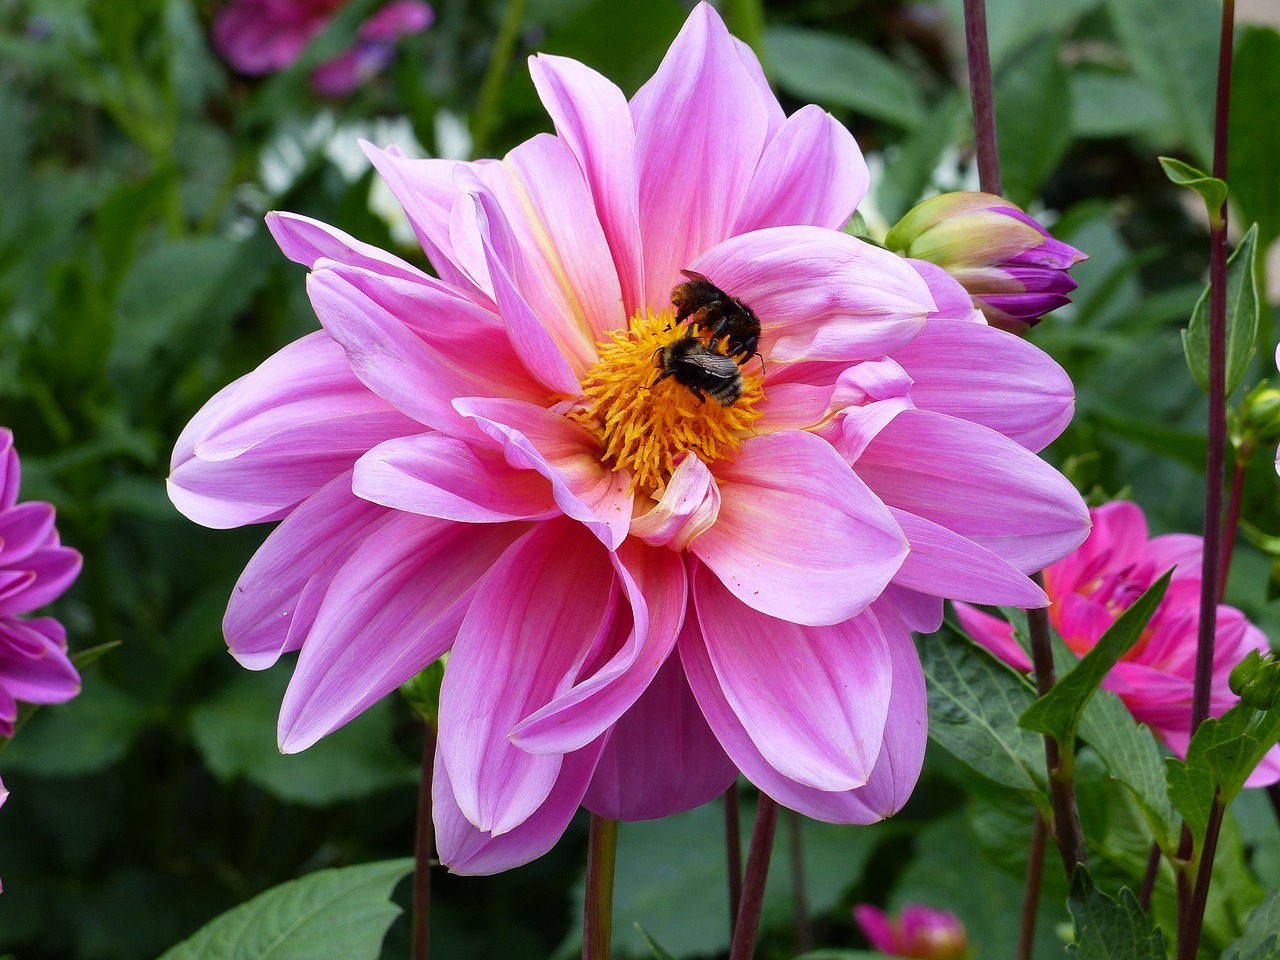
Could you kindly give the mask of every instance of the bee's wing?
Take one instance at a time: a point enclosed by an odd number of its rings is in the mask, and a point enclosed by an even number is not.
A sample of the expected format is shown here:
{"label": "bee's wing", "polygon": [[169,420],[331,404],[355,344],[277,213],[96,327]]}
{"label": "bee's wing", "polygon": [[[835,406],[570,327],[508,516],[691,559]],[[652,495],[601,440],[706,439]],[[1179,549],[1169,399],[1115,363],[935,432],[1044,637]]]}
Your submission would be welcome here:
{"label": "bee's wing", "polygon": [[706,375],[723,380],[730,380],[736,378],[739,374],[738,365],[732,358],[716,353],[697,353],[681,358],[679,362],[696,368]]}

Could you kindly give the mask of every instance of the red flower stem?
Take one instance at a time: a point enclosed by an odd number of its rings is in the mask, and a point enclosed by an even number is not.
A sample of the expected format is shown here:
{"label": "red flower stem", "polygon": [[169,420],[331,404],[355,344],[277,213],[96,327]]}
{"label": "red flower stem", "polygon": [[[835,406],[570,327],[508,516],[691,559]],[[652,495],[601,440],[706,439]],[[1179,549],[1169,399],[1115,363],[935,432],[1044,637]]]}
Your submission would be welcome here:
{"label": "red flower stem", "polygon": [[1225,525],[1222,537],[1221,570],[1219,577],[1218,599],[1221,604],[1224,597],[1237,533],[1243,492],[1244,479],[1248,461],[1238,456],[1234,462],[1233,471],[1227,505]]}
{"label": "red flower stem", "polygon": [[754,954],[778,814],[778,804],[762,792],[758,801],[756,819],[748,854],[745,878],[739,910],[732,940],[729,960],[751,960]]}
{"label": "red flower stem", "polygon": [[611,952],[613,897],[618,822],[592,814],[590,820],[588,858],[585,886],[583,941],[582,960],[609,960]]}
{"label": "red flower stem", "polygon": [[805,876],[801,814],[789,809],[787,813],[790,847],[790,862],[792,877],[793,900],[796,935],[795,951],[801,954],[811,951],[813,944],[812,930],[809,922]]}
{"label": "red flower stem", "polygon": [[424,722],[424,738],[416,821],[415,852],[415,868],[412,899],[411,950],[412,960],[429,960],[430,908],[430,869],[434,842],[432,812],[433,769],[436,746],[436,731],[429,722]]}
{"label": "red flower stem", "polygon": [[[1061,854],[1064,869],[1069,881],[1077,863],[1087,863],[1085,845],[1074,792],[1072,761],[1063,762],[1059,744],[1052,736],[1046,735],[1044,739],[1047,771],[1054,816],[1053,836]],[[1038,693],[1042,696],[1050,690],[1056,681],[1052,653],[1048,614],[1046,608],[1035,608],[1027,611],[1034,674]],[[1044,583],[1042,573],[1035,573],[1032,579],[1043,589]]]}
{"label": "red flower stem", "polygon": [[742,894],[742,866],[739,793],[736,780],[728,788],[723,796],[725,820],[727,870],[730,923],[730,935],[736,929],[739,905]]}
{"label": "red flower stem", "polygon": [[1139,904],[1144,911],[1148,909],[1158,874],[1162,853],[1158,844],[1153,843],[1149,856],[1147,866],[1139,892],[1138,897]]}
{"label": "red flower stem", "polygon": [[1022,907],[1018,942],[1015,956],[1016,960],[1031,960],[1043,871],[1044,857],[1046,841],[1046,831],[1043,818],[1037,809],[1033,816],[1032,831]]}
{"label": "red flower stem", "polygon": [[968,72],[975,133],[975,149],[981,190],[998,196],[1002,193],[1000,165],[997,143],[995,109],[986,17],[984,0],[964,0],[964,13]]}
{"label": "red flower stem", "polygon": [[[1226,316],[1227,205],[1224,200],[1216,216],[1210,215],[1210,311],[1208,444],[1206,466],[1201,602],[1191,717],[1192,734],[1208,716],[1221,571],[1223,494],[1227,432],[1225,376]],[[1200,867],[1193,892],[1182,873],[1177,887],[1178,927],[1177,960],[1193,960],[1200,937],[1209,880],[1221,817],[1216,794],[1200,858]],[[1226,180],[1228,155],[1228,128],[1235,0],[1224,0],[1221,24],[1214,129],[1213,176]],[[1184,824],[1178,858],[1189,862],[1194,848],[1190,832]]]}

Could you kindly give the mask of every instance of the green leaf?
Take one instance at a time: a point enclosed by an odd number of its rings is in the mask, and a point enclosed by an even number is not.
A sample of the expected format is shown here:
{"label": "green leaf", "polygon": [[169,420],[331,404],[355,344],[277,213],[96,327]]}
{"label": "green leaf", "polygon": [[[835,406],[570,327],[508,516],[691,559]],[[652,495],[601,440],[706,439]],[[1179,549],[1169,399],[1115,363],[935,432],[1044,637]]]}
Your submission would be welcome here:
{"label": "green leaf", "polygon": [[632,925],[648,947],[654,959],[655,960],[675,960],[675,958],[651,937],[638,920]]}
{"label": "green leaf", "polygon": [[193,936],[167,951],[159,960],[377,960],[386,931],[402,910],[389,900],[394,886],[414,869],[411,857],[335,869],[321,870],[273,888],[210,922]]}
{"label": "green leaf", "polygon": [[1268,897],[1254,909],[1240,938],[1233,942],[1222,955],[1221,960],[1280,960],[1280,896],[1280,892],[1272,891]]}
{"label": "green leaf", "polygon": [[926,194],[943,153],[954,143],[958,129],[966,124],[969,110],[967,98],[954,90],[939,101],[929,113],[927,119],[886,157],[888,162],[875,198],[879,211],[889,224],[894,223]]}
{"label": "green leaf", "polygon": [[1221,207],[1228,197],[1228,188],[1225,181],[1211,176],[1191,165],[1175,158],[1162,156],[1158,159],[1167,178],[1176,185],[1188,188],[1200,195],[1204,201],[1211,222],[1217,222],[1220,218]]}
{"label": "green leaf", "polygon": [[1019,719],[1019,725],[1026,729],[1053,736],[1064,749],[1071,749],[1079,722],[1090,699],[1122,655],[1138,641],[1167,589],[1173,571],[1168,571],[1139,597],[1112,625],[1085,656],[1067,673],[1059,678],[1052,688],[1028,708]]}
{"label": "green leaf", "polygon": [[[1226,392],[1229,396],[1242,381],[1254,354],[1261,307],[1258,291],[1257,261],[1256,256],[1258,228],[1253,224],[1227,262],[1226,323]],[[1209,330],[1210,290],[1207,285],[1195,306],[1189,326],[1182,334],[1184,350],[1188,366],[1197,384],[1207,393],[1209,386]]]}
{"label": "green leaf", "polygon": [[[1056,0],[1052,3],[1028,3],[1023,0],[988,0],[986,8],[990,55],[993,68],[998,70],[1012,58],[1017,56],[1027,44],[1046,33],[1061,31],[1101,5],[1101,0]],[[959,36],[963,36],[964,13],[962,0],[944,0],[943,7],[958,30]]]}
{"label": "green leaf", "polygon": [[927,682],[930,738],[989,779],[1018,790],[1044,791],[1045,778],[1043,744],[1036,736],[1018,727],[1017,721],[1034,699],[1034,693],[1027,681],[982,648],[945,630],[923,640],[922,661]]}
{"label": "green leaf", "polygon": [[414,782],[417,770],[395,747],[392,739],[393,709],[389,701],[378,703],[307,750],[289,756],[280,753],[276,744],[276,718],[288,676],[284,670],[240,673],[219,695],[195,708],[190,719],[192,735],[210,770],[223,781],[243,776],[284,801],[320,806],[362,797],[380,789]]}
{"label": "green leaf", "polygon": [[1041,186],[1062,160],[1071,142],[1071,106],[1067,75],[1061,61],[1061,38],[1054,33],[1040,38],[1019,53],[995,78],[995,107],[998,126],[1004,195],[1023,206],[1028,206],[1036,197]]}
{"label": "green leaf", "polygon": [[914,129],[924,121],[926,111],[924,97],[913,75],[897,63],[871,47],[847,37],[820,31],[795,27],[775,27],[766,31],[766,46],[779,86],[800,99],[849,108],[871,117],[908,129]]}
{"label": "green leaf", "polygon": [[82,693],[67,703],[38,709],[16,738],[6,748],[3,755],[5,770],[19,770],[49,776],[68,776],[95,773],[109,769],[125,756],[145,724],[147,708],[144,703],[105,680],[98,671],[85,675]]}
{"label": "green leaf", "polygon": [[1137,70],[1163,98],[1167,109],[1177,124],[1183,142],[1200,162],[1207,164],[1212,156],[1212,137],[1217,58],[1220,30],[1219,6],[1199,0],[1107,0],[1106,8],[1121,42]]}
{"label": "green leaf", "polygon": [[1269,27],[1241,26],[1236,43],[1231,94],[1229,129],[1231,147],[1228,164],[1228,180],[1245,222],[1256,221],[1259,225],[1259,248],[1266,250],[1280,233],[1280,165],[1275,161],[1280,154],[1280,124],[1259,122],[1259,118],[1271,116],[1280,100],[1280,32]]}
{"label": "green leaf", "polygon": [[1109,138],[1143,135],[1160,140],[1172,139],[1159,136],[1172,122],[1162,99],[1148,84],[1132,74],[1100,69],[1089,63],[1077,65],[1070,75],[1072,114],[1072,134],[1078,138]]}
{"label": "green leaf", "polygon": [[1118,901],[1096,888],[1084,867],[1076,867],[1068,906],[1075,922],[1075,942],[1066,947],[1067,955],[1082,960],[1166,960],[1162,932],[1153,926],[1143,912],[1132,892],[1123,887]]}

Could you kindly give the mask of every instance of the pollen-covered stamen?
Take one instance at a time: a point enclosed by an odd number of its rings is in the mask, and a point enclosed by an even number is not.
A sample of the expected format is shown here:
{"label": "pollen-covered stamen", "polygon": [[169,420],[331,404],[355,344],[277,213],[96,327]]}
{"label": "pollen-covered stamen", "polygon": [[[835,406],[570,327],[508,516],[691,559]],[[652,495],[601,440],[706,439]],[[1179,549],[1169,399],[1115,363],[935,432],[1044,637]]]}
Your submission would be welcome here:
{"label": "pollen-covered stamen", "polygon": [[732,454],[760,415],[753,407],[764,397],[758,362],[747,365],[753,372],[743,371],[742,394],[727,407],[708,396],[701,400],[674,376],[660,378],[663,349],[690,335],[689,325],[674,323],[669,309],[659,313],[636,314],[627,330],[611,333],[611,341],[600,345],[600,358],[581,383],[590,403],[576,418],[600,435],[606,459],[615,470],[628,469],[635,488],[650,492],[664,487],[682,453],[691,452],[708,464]]}

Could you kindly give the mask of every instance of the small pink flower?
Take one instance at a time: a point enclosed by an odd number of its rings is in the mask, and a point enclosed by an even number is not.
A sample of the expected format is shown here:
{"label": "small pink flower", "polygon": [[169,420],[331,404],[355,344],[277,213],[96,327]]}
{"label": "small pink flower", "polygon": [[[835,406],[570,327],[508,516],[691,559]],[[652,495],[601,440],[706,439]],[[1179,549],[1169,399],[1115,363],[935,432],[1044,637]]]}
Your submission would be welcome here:
{"label": "small pink flower", "polygon": [[64,703],[80,692],[80,679],[68,656],[65,630],[53,617],[24,618],[28,614],[60,597],[78,575],[82,562],[79,552],[61,545],[54,524],[54,508],[46,502],[17,502],[21,470],[11,431],[0,427],[0,736],[12,737],[18,701],[42,704]]}
{"label": "small pink flower", "polygon": [[963,960],[969,956],[965,927],[953,913],[913,904],[905,906],[896,918],[873,906],[864,904],[853,908],[854,917],[872,948],[883,954],[891,956],[929,960]]}
{"label": "small pink flower", "polygon": [[[576,61],[544,55],[531,59],[534,83],[556,126],[495,161],[414,160],[366,145],[369,156],[405,209],[436,276],[305,216],[271,213],[267,222],[285,255],[311,268],[307,286],[322,327],[210,399],[175,444],[169,494],[186,516],[215,527],[281,520],[238,581],[223,626],[234,656],[256,670],[300,649],[278,728],[283,750],[303,750],[451,650],[441,689],[434,809],[441,858],[458,872],[493,873],[541,855],[557,840],[580,804],[611,819],[651,819],[695,807],[720,794],[740,771],[782,804],[828,822],[867,823],[893,814],[908,798],[924,759],[926,699],[910,630],[937,630],[944,595],[982,603],[1045,603],[1026,574],[1060,558],[1084,540],[1088,514],[1069,482],[1035,455],[1071,418],[1073,389],[1061,369],[1033,345],[986,327],[952,278],[839,232],[868,186],[867,166],[850,134],[816,106],[785,116],[754,56],[700,3],[651,80],[630,100],[606,78]],[[673,317],[672,289],[685,280],[689,270],[752,307],[761,330],[732,362],[728,343]],[[725,404],[661,373],[671,346],[692,337],[742,395]]]}
{"label": "small pink flower", "polygon": [[[234,69],[246,75],[261,75],[290,67],[313,38],[323,31],[335,12],[350,0],[235,0],[218,13],[213,26],[213,45]],[[317,92],[327,96],[344,96],[389,64],[397,38],[426,30],[433,20],[433,8],[419,0],[391,0],[360,26],[354,44],[341,54],[317,68],[312,75],[312,83]]]}
{"label": "small pink flower", "polygon": [[1043,315],[1069,302],[1069,294],[1077,285],[1066,271],[1086,257],[1081,252],[1049,235],[1035,220],[1005,198],[983,193],[954,191],[921,202],[887,233],[886,245],[898,253],[940,265],[960,282],[992,325],[1021,335]]}
{"label": "small pink flower", "polygon": [[[1190,720],[1200,603],[1202,537],[1185,534],[1169,534],[1149,539],[1145,516],[1136,504],[1119,500],[1090,511],[1095,527],[1079,550],[1044,571],[1051,623],[1073,651],[1080,657],[1091,649],[1109,626],[1162,574],[1176,566],[1168,591],[1138,643],[1119,661],[1102,685],[1120,696],[1130,711],[1179,757],[1185,757],[1191,735]],[[1266,637],[1237,609],[1222,604],[1218,608],[1209,714],[1219,716],[1239,700],[1229,687],[1230,672],[1251,650],[1270,651]],[[976,641],[1019,670],[1030,670],[1031,664],[1004,621],[961,603],[955,605],[962,625]],[[1247,782],[1250,787],[1280,781],[1280,750],[1277,746],[1264,759]]]}

